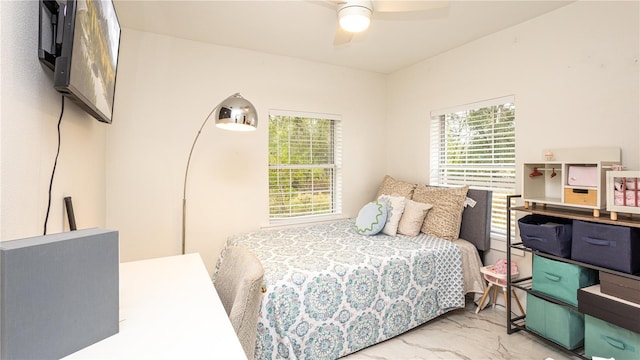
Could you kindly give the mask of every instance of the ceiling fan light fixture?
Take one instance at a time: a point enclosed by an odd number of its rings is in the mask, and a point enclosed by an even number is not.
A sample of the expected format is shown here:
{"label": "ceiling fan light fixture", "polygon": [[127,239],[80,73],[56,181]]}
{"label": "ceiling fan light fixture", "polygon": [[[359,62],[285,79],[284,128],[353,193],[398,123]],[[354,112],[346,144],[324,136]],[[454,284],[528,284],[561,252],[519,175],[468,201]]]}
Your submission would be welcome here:
{"label": "ceiling fan light fixture", "polygon": [[370,23],[371,9],[365,6],[357,5],[347,5],[339,9],[338,13],[339,23],[342,29],[346,31],[355,33],[364,31],[368,28]]}

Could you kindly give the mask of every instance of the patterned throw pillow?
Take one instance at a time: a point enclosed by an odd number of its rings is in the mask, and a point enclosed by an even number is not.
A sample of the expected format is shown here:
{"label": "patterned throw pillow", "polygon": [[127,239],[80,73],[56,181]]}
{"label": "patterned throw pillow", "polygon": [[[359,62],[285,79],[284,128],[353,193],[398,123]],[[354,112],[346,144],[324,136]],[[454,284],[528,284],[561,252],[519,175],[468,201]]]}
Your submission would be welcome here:
{"label": "patterned throw pillow", "polygon": [[356,219],[355,226],[357,232],[363,235],[374,235],[380,232],[385,227],[388,212],[386,205],[382,202],[374,201],[365,205],[360,211]]}
{"label": "patterned throw pillow", "polygon": [[412,200],[407,200],[405,206],[404,212],[400,220],[398,228],[398,233],[409,236],[417,236],[420,232],[428,212],[434,205],[414,201]]}
{"label": "patterned throw pillow", "polygon": [[383,229],[382,228],[382,233],[393,236],[397,235],[398,226],[405,208],[406,198],[399,196],[381,195],[378,200],[381,202],[384,201],[387,203],[387,207],[388,213],[386,223]]}
{"label": "patterned throw pillow", "polygon": [[379,187],[376,197],[377,200],[381,195],[386,195],[401,196],[406,198],[411,199],[413,193],[416,186],[416,184],[412,184],[404,181],[399,181],[388,175],[386,175],[383,179],[382,183]]}
{"label": "patterned throw pillow", "polygon": [[433,204],[433,208],[428,212],[424,223],[421,230],[423,233],[448,240],[455,240],[459,237],[460,228],[468,186],[454,188],[436,187],[421,185],[414,190],[413,200],[429,204]]}

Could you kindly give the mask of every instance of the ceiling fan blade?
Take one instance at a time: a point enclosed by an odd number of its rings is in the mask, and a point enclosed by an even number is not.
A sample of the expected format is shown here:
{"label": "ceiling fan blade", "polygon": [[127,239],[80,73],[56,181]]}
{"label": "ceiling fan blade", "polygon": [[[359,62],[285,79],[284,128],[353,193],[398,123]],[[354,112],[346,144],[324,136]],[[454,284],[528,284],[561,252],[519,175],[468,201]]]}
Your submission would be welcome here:
{"label": "ceiling fan blade", "polygon": [[449,0],[436,0],[430,1],[426,0],[416,1],[404,1],[382,0],[373,0],[373,4],[374,12],[407,12],[424,11],[449,7]]}
{"label": "ceiling fan blade", "polygon": [[341,45],[349,43],[352,39],[353,37],[353,33],[344,30],[339,26],[338,25],[335,36],[333,44],[336,45]]}

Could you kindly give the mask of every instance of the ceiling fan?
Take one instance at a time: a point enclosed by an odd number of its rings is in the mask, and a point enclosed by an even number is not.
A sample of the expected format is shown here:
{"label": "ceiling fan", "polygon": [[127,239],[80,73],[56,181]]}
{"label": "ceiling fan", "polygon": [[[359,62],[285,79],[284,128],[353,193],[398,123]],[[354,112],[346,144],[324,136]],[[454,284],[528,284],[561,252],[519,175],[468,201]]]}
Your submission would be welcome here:
{"label": "ceiling fan", "polygon": [[338,28],[334,40],[334,45],[340,45],[350,42],[354,33],[365,31],[369,26],[372,16],[375,17],[380,13],[403,13],[424,11],[448,7],[449,5],[449,0],[423,1],[374,0],[373,0],[328,0],[335,5],[338,18]]}

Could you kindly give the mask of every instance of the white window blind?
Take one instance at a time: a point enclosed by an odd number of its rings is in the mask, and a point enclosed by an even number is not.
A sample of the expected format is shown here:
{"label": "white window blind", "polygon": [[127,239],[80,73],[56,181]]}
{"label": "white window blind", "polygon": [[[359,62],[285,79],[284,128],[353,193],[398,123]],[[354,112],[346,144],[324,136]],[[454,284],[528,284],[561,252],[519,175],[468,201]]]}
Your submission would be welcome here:
{"label": "white window blind", "polygon": [[515,194],[515,99],[511,96],[432,112],[431,117],[431,158],[430,181],[431,185],[469,185],[471,188],[493,190],[492,205],[492,236],[506,237],[506,195]]}
{"label": "white window blind", "polygon": [[269,120],[269,219],[284,219],[318,215],[337,214],[341,213],[341,145],[342,141],[340,116],[327,114],[299,113],[279,110],[270,110]]}

